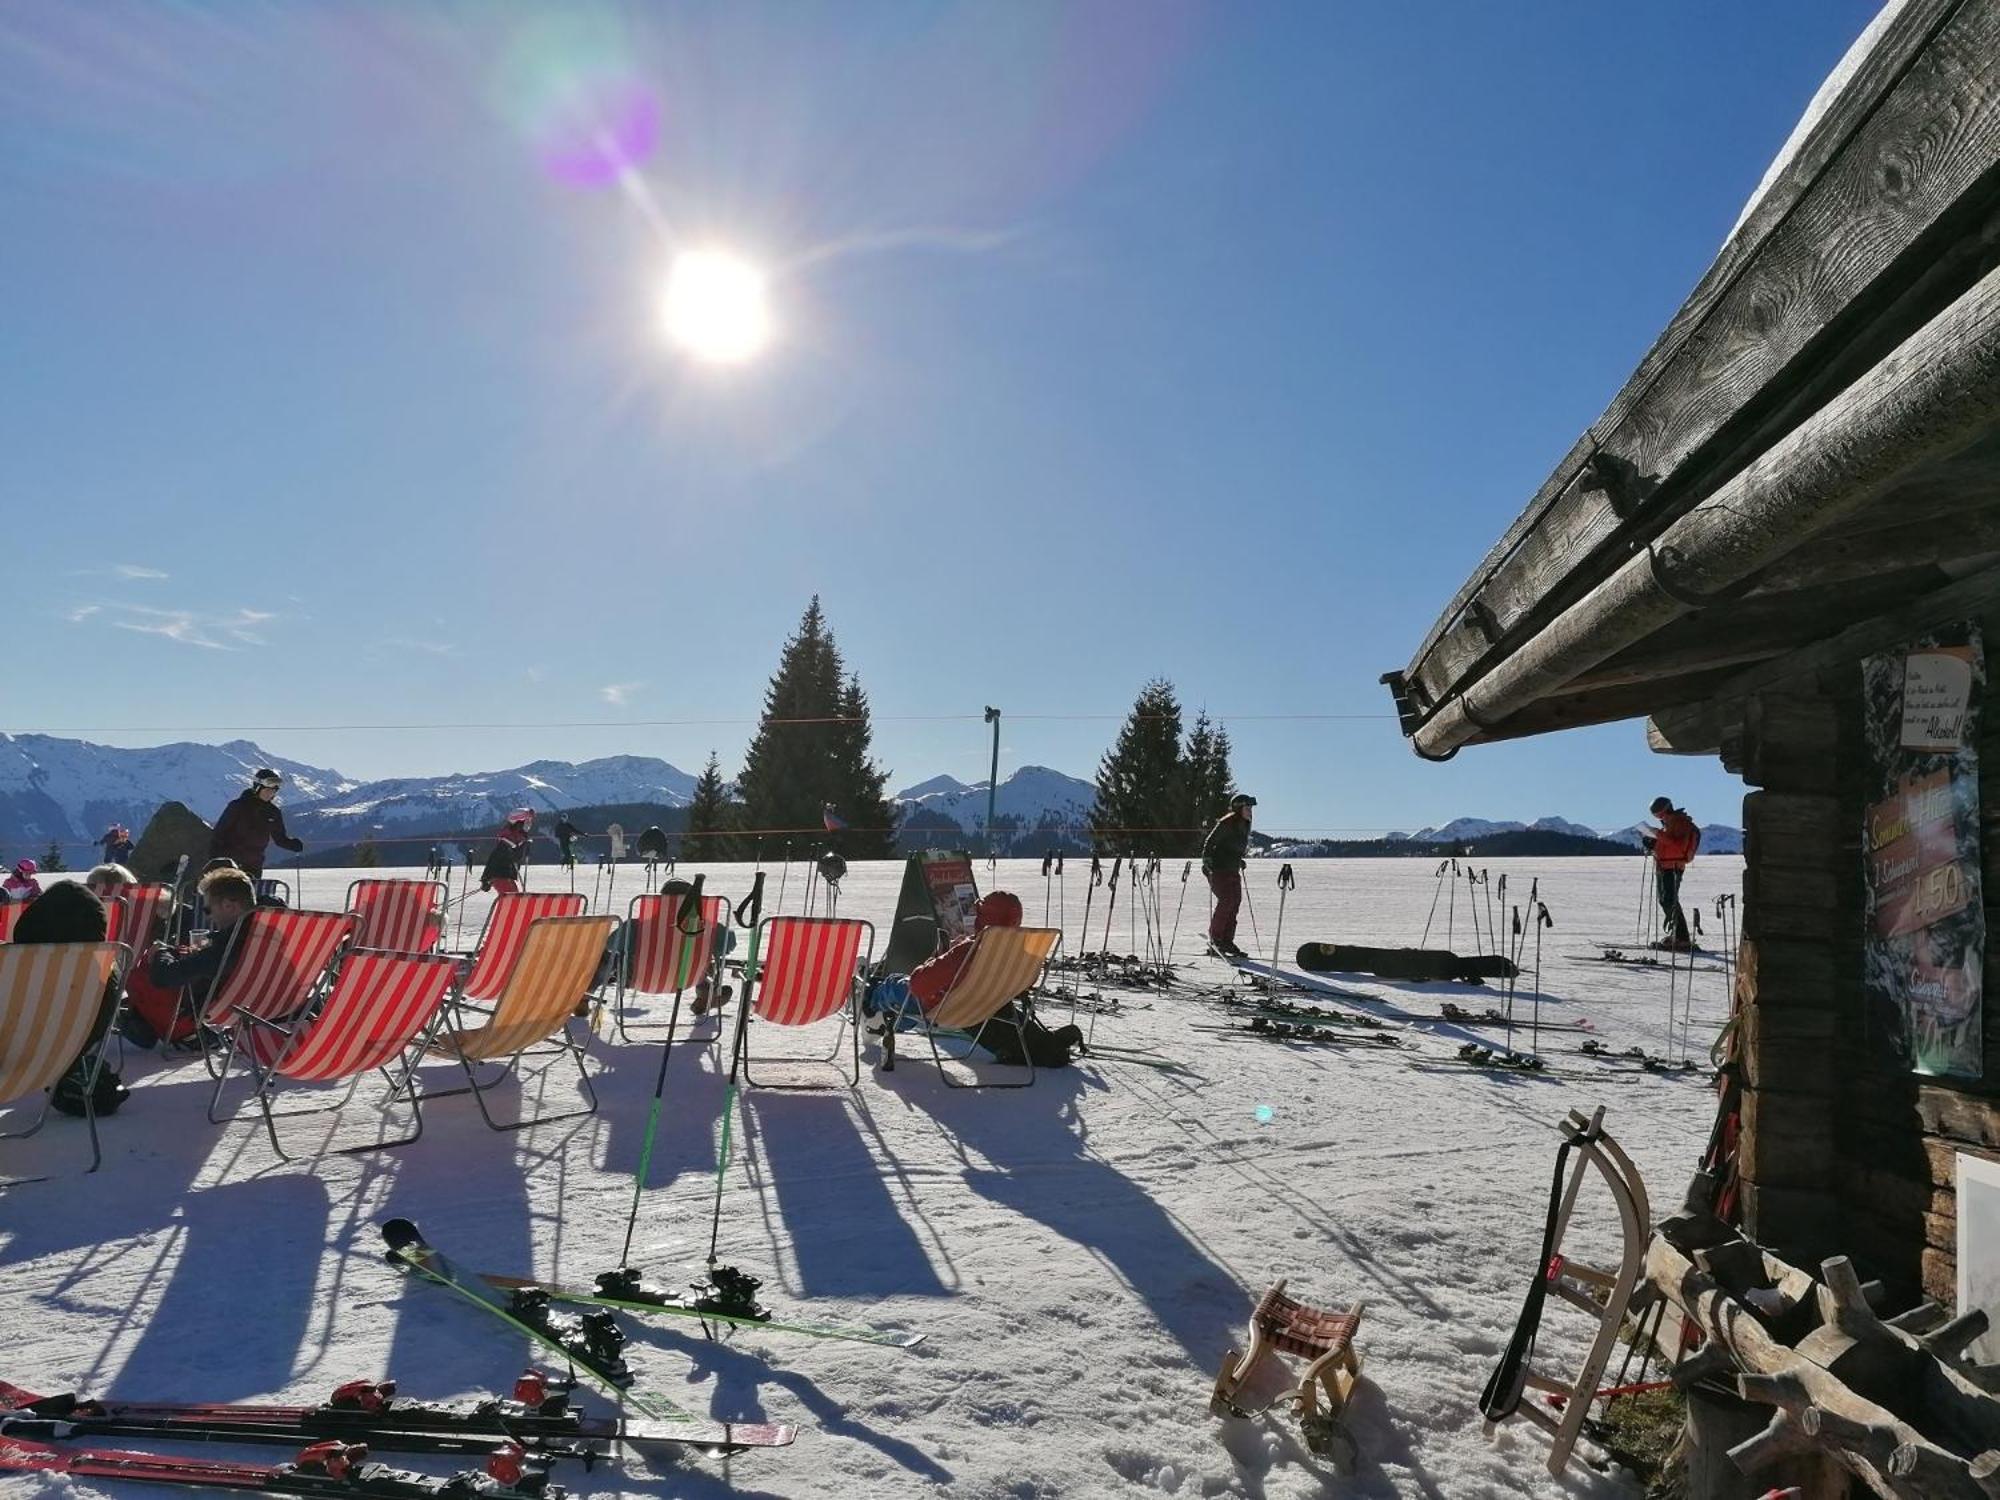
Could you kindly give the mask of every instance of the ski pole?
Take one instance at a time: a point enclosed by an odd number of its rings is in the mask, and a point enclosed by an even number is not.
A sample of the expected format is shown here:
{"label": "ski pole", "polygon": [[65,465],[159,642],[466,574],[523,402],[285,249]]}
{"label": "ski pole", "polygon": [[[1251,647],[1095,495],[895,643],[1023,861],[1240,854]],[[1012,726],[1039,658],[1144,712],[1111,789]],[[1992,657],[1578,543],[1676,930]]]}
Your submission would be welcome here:
{"label": "ski pole", "polygon": [[[1518,963],[1510,959],[1510,970],[1506,999],[1505,1045],[1508,1053],[1512,1054],[1512,1034],[1514,1005],[1518,972]],[[1517,957],[1524,934],[1519,905],[1513,907],[1511,919],[1512,947]]]}
{"label": "ski pole", "polygon": [[1058,906],[1058,930],[1066,930],[1066,881],[1064,871],[1064,855],[1059,851],[1055,854],[1055,870]]}
{"label": "ski pole", "polygon": [[608,877],[606,883],[605,895],[606,909],[613,909],[615,905],[615,887],[618,869],[618,865],[615,859],[610,861]]}
{"label": "ski pole", "polygon": [[1428,938],[1434,918],[1436,906],[1443,895],[1445,875],[1450,863],[1449,859],[1440,862],[1436,875],[1433,898],[1418,947],[1423,948],[1427,946]]}
{"label": "ski pole", "polygon": [[1248,873],[1246,865],[1246,871],[1238,873],[1243,896],[1244,909],[1249,918],[1253,932],[1253,944],[1261,948],[1261,938],[1254,913],[1254,906],[1250,894],[1250,883],[1242,876]]}
{"label": "ski pole", "polygon": [[461,889],[457,917],[457,923],[454,944],[456,949],[463,950],[463,921],[469,883],[469,875],[472,859],[471,851],[465,851],[465,862],[461,875]]}
{"label": "ski pole", "polygon": [[[1493,893],[1490,872],[1482,868],[1481,882],[1484,889],[1487,917],[1487,932],[1493,951],[1497,956],[1502,950],[1495,925]],[[1500,907],[1503,914],[1505,910],[1505,888],[1506,876],[1504,870],[1501,879],[1501,892]]]}
{"label": "ski pole", "polygon": [[1475,954],[1483,954],[1485,950],[1480,933],[1478,893],[1478,873],[1468,867],[1465,872],[1468,888],[1468,908],[1473,931]]}
{"label": "ski pole", "polygon": [[629,1255],[644,1186],[648,1175],[662,1106],[672,1043],[682,996],[689,980],[693,955],[704,930],[702,915],[702,888],[706,875],[698,874],[671,918],[680,939],[680,953],[668,1026],[662,1042],[660,1063],[635,1177],[633,1199],[618,1267],[629,1269]]}
{"label": "ski pole", "polygon": [[1457,858],[1450,860],[1452,877],[1448,902],[1447,949],[1455,951],[1454,935],[1455,927],[1455,902],[1457,878],[1461,872]]}
{"label": "ski pole", "polygon": [[1108,966],[1109,958],[1109,935],[1116,904],[1122,860],[1122,856],[1114,856],[1114,862],[1109,876],[1108,887],[1107,913],[1104,925],[1100,956]]}
{"label": "ski pole", "polygon": [[707,1260],[710,1266],[715,1264],[719,1230],[719,1219],[730,1147],[735,1103],[738,1092],[738,1078],[745,1040],[745,1030],[757,974],[765,872],[758,870],[754,876],[751,892],[732,914],[736,924],[748,928],[750,933],[743,970],[743,993],[739,1000],[718,1145],[715,1195],[712,1214],[711,1239]]}
{"label": "ski pole", "polygon": [[1178,930],[1182,918],[1191,866],[1191,861],[1185,861],[1180,879],[1180,894],[1177,903],[1172,935],[1169,942],[1167,963],[1171,965],[1173,961],[1173,953],[1177,946]]}
{"label": "ski pole", "polygon": [[1045,853],[1042,863],[1042,872],[1045,884],[1045,905],[1043,927],[1047,927],[1052,904],[1053,888],[1053,851]]}
{"label": "ski pole", "polygon": [[1272,964],[1275,969],[1282,963],[1282,932],[1288,894],[1295,884],[1295,879],[1292,864],[1286,863],[1281,866],[1278,876],[1278,888],[1281,895],[1274,938]]}
{"label": "ski pole", "polygon": [[1539,1053],[1539,1013],[1542,997],[1540,985],[1541,967],[1542,929],[1553,926],[1552,918],[1546,905],[1536,901],[1535,986],[1531,1051]]}
{"label": "ski pole", "polygon": [[783,913],[786,888],[788,883],[789,867],[791,860],[791,846],[788,840],[781,848],[781,871],[780,886],[775,911],[778,915]]}
{"label": "ski pole", "polygon": [[[1088,959],[1088,937],[1091,910],[1095,889],[1102,884],[1103,876],[1100,857],[1093,852],[1090,865],[1090,876],[1086,892],[1086,903],[1083,915],[1081,940],[1079,944],[1079,960]],[[1080,962],[1079,971],[1087,966]]]}

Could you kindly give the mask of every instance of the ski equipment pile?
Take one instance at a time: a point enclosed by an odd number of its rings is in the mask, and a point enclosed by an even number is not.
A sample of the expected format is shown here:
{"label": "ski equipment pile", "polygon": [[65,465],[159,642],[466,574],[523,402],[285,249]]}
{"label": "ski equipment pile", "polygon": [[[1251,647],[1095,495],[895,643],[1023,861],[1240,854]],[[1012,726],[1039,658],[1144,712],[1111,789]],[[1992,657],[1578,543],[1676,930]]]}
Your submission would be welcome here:
{"label": "ski equipment pile", "polygon": [[525,1278],[482,1273],[479,1280],[503,1292],[538,1291],[554,1302],[747,1326],[829,1340],[850,1341],[907,1349],[922,1343],[925,1334],[868,1326],[779,1320],[752,1299],[731,1298],[729,1287],[718,1284],[739,1276],[752,1293],[759,1282],[727,1267],[714,1267],[710,1284],[682,1292],[650,1283],[629,1270],[602,1273],[590,1287],[540,1282]]}

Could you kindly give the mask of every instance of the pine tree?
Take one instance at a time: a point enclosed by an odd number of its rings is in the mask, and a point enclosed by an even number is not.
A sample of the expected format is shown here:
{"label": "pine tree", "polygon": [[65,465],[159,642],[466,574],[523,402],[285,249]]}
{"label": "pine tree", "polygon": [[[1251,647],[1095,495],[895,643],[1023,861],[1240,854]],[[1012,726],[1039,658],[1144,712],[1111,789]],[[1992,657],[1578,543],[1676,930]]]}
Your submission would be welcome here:
{"label": "pine tree", "polygon": [[717,753],[712,749],[706,765],[693,789],[687,812],[687,850],[695,862],[714,862],[741,857],[735,839],[729,835],[733,820]]}
{"label": "pine tree", "polygon": [[[762,719],[746,754],[738,785],[744,815],[749,827],[802,830],[778,838],[801,852],[831,846],[850,858],[884,857],[893,847],[892,813],[882,794],[888,775],[867,758],[872,737],[865,694],[844,666],[815,594],[795,634],[787,640],[766,691]],[[831,805],[848,824],[847,832],[822,835],[824,809]]]}
{"label": "pine tree", "polygon": [[364,836],[353,853],[353,865],[358,868],[372,869],[380,866],[380,854],[372,834]]}
{"label": "pine tree", "polygon": [[1155,679],[1144,685],[1113,746],[1100,761],[1092,820],[1093,837],[1104,851],[1116,854],[1150,854],[1182,846],[1188,811],[1181,743],[1181,709],[1173,686],[1164,679]]}
{"label": "pine tree", "polygon": [[39,863],[39,869],[45,873],[61,873],[66,871],[67,867],[62,855],[60,844],[53,837]]}
{"label": "pine tree", "polygon": [[1191,831],[1179,848],[1181,853],[1198,854],[1205,830],[1225,811],[1226,801],[1233,791],[1233,775],[1229,762],[1231,745],[1226,730],[1216,727],[1204,712],[1198,712],[1187,741],[1185,760],[1186,812],[1181,826]]}

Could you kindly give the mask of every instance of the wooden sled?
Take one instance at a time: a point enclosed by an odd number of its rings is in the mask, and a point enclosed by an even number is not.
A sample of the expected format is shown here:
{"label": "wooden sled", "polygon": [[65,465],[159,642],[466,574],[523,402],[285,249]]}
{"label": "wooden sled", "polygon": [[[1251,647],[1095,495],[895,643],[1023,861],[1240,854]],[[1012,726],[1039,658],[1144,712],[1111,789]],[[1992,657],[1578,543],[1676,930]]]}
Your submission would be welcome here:
{"label": "wooden sled", "polygon": [[[1481,1400],[1487,1434],[1511,1417],[1525,1417],[1548,1432],[1553,1442],[1547,1464],[1550,1474],[1561,1476],[1600,1392],[1600,1382],[1644,1274],[1651,1215],[1643,1181],[1631,1159],[1602,1128],[1603,1107],[1588,1116],[1573,1110],[1559,1128],[1564,1142],[1562,1157],[1577,1156],[1552,1205],[1537,1272],[1542,1284],[1532,1292],[1511,1345]],[[1599,1269],[1567,1257],[1561,1247],[1586,1176],[1592,1169],[1603,1179],[1620,1219],[1622,1250],[1616,1267]],[[1598,1326],[1596,1335],[1574,1379],[1561,1380],[1537,1370],[1530,1363],[1544,1295],[1551,1295],[1583,1311]]]}
{"label": "wooden sled", "polygon": [[[1212,1394],[1211,1414],[1248,1419],[1283,1405],[1295,1411],[1310,1451],[1333,1461],[1343,1470],[1351,1468],[1355,1457],[1353,1441],[1340,1425],[1359,1375],[1359,1359],[1352,1342],[1361,1320],[1364,1304],[1356,1303],[1343,1312],[1309,1306],[1286,1295],[1282,1278],[1261,1297],[1250,1318],[1248,1353],[1233,1349],[1225,1357]],[[1278,1352],[1300,1355],[1309,1361],[1297,1380],[1264,1406],[1246,1410],[1236,1399],[1263,1361]]]}

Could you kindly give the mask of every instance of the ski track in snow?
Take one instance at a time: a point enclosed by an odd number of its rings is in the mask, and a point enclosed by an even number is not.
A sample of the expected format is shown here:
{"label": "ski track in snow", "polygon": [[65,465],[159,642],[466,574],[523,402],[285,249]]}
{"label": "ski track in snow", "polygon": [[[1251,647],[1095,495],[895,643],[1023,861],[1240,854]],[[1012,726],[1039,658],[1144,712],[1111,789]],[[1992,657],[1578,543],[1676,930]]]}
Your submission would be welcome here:
{"label": "ski track in snow", "polygon": [[[1632,1496],[1635,1484],[1576,1465],[1561,1483],[1545,1473],[1546,1441],[1520,1422],[1483,1437],[1476,1398],[1511,1330],[1537,1251],[1561,1115],[1596,1105],[1643,1170],[1656,1214],[1677,1204],[1713,1117],[1704,1083],[1576,1057],[1577,1033],[1544,1034],[1542,1049],[1562,1078],[1496,1077],[1387,1052],[1227,1039],[1189,1029],[1226,1016],[1193,992],[1233,977],[1199,952],[1208,904],[1198,872],[1189,880],[1176,951],[1191,984],[1095,1023],[1100,1042],[1158,1050],[1187,1064],[1184,1074],[1088,1058],[1019,1092],[946,1092],[920,1045],[903,1045],[893,1074],[868,1066],[856,1094],[746,1093],[733,1143],[719,1255],[759,1276],[778,1317],[880,1322],[927,1332],[908,1353],[741,1329],[708,1343],[692,1324],[622,1315],[641,1385],[705,1415],[799,1423],[798,1444],[723,1461],[660,1458],[555,1474],[578,1495],[965,1496]],[[506,1328],[385,1266],[377,1224],[405,1214],[462,1266],[584,1282],[618,1256],[659,1053],[597,1039],[601,1113],[507,1135],[488,1130],[466,1097],[436,1099],[415,1146],[372,1156],[311,1156],[322,1144],[370,1139],[378,1080],[348,1110],[287,1121],[290,1165],[273,1156],[253,1109],[218,1127],[202,1117],[210,1086],[198,1061],[126,1053],[131,1103],[104,1123],[105,1168],[83,1177],[83,1124],[56,1116],[38,1138],[5,1144],[0,1170],[58,1175],[0,1195],[0,1302],[8,1311],[6,1378],[38,1390],[177,1400],[315,1399],[348,1378],[394,1376],[408,1395],[445,1398],[507,1389],[531,1354]],[[1278,1275],[1310,1302],[1363,1301],[1363,1383],[1348,1422],[1362,1458],[1350,1477],[1311,1457],[1288,1416],[1222,1422],[1207,1415],[1211,1381],[1258,1294]],[[1534,875],[1558,925],[1543,938],[1544,1017],[1592,1019],[1606,1044],[1668,1053],[1667,974],[1563,957],[1634,940],[1640,861],[1540,859],[1507,864],[1510,902],[1523,903]],[[677,1044],[633,1261],[668,1282],[693,1276],[704,1256],[723,1088],[716,1047]],[[1415,945],[1438,885],[1429,860],[1301,861],[1284,917],[1284,940]],[[1412,1016],[1502,1002],[1498,989],[1332,978]],[[852,868],[839,907],[888,928],[903,866],[887,862]],[[1268,956],[1278,909],[1275,868],[1253,861],[1240,942]],[[1582,1315],[1552,1302],[1537,1358],[1572,1369],[1588,1338]],[[1684,894],[1714,929],[1713,897],[1740,886],[1740,857],[1698,860]],[[1702,1054],[1727,1013],[1722,975],[1693,976],[1693,1049]],[[1607,1252],[1615,1214],[1593,1178],[1567,1248]],[[1046,896],[1038,861],[1005,861],[980,884],[1015,889],[1037,922]],[[338,907],[352,872],[276,870],[310,907]],[[1473,950],[1466,886],[1437,904],[1431,943]],[[138,1495],[140,1487],[19,1476],[1,1494]],[[1072,861],[1060,898],[1071,952],[1082,940],[1087,862]],[[1446,1025],[1399,1030],[1428,1059],[1447,1058],[1469,1033]],[[1114,951],[1143,945],[1126,883],[1110,925]],[[833,1036],[760,1029],[758,1050],[802,1054]],[[558,1070],[524,1085],[528,1098],[572,1103],[576,1080]],[[748,866],[709,866],[711,892],[744,895]],[[623,912],[640,872],[628,864],[602,908]],[[1175,860],[1159,885],[1169,926],[1182,889]],[[1106,891],[1098,890],[1086,946],[1103,946]],[[804,864],[785,880],[785,910],[802,909]],[[464,912],[469,944],[489,902],[474,890]],[[445,1473],[450,1460],[394,1460]],[[566,880],[535,867],[535,889]]]}

